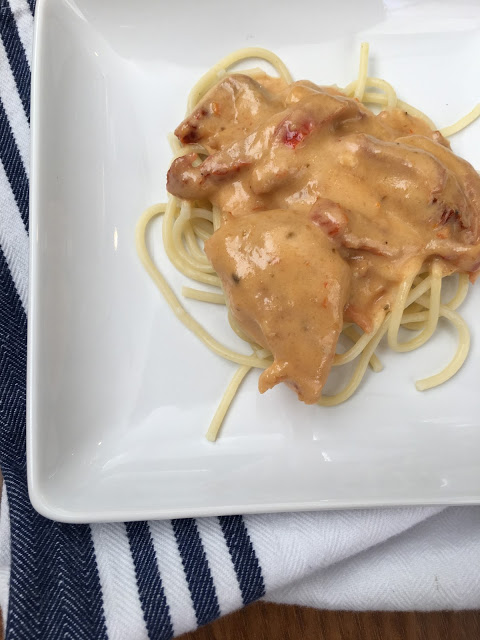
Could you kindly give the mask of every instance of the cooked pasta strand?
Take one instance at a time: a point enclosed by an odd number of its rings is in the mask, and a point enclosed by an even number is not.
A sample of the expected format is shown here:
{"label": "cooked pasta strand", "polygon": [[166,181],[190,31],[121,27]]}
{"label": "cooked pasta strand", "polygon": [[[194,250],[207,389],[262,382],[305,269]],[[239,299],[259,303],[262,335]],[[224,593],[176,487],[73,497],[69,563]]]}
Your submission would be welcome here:
{"label": "cooked pasta strand", "polygon": [[226,302],[224,294],[220,294],[207,291],[204,291],[184,286],[182,289],[182,294],[184,297],[200,301],[207,302],[215,304],[226,305]]}
{"label": "cooked pasta strand", "polygon": [[449,126],[440,129],[440,133],[446,137],[453,135],[466,127],[480,117],[480,102],[466,115],[461,118],[455,123]]}
{"label": "cooked pasta strand", "polygon": [[369,44],[366,42],[361,43],[360,54],[359,68],[358,77],[354,93],[354,97],[360,101],[362,100],[366,85],[367,80],[368,64]]}
{"label": "cooked pasta strand", "polygon": [[454,311],[443,305],[440,308],[440,315],[444,317],[454,325],[458,332],[458,345],[454,356],[449,364],[440,372],[431,376],[417,381],[415,385],[417,390],[424,391],[440,385],[454,376],[462,366],[466,359],[470,348],[470,333],[467,325],[463,318]]}
{"label": "cooked pasta strand", "polygon": [[223,423],[226,414],[236,394],[241,383],[252,367],[244,365],[238,368],[224,393],[222,398],[218,406],[205,436],[207,440],[214,442],[216,439]]}

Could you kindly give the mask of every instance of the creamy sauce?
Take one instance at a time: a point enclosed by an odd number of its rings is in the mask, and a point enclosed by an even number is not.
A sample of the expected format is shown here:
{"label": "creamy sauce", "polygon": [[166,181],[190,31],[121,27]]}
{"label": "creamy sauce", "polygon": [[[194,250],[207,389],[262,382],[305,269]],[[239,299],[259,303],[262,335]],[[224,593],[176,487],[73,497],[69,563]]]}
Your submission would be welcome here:
{"label": "creamy sauce", "polygon": [[168,174],[167,187],[171,194],[199,201],[210,200],[222,213],[222,226],[205,245],[207,255],[222,281],[231,311],[239,324],[255,341],[272,351],[275,363],[261,375],[259,387],[262,392],[283,380],[295,389],[300,399],[308,403],[317,402],[329,371],[343,321],[352,321],[370,333],[392,306],[400,283],[435,258],[441,262],[445,273],[468,272],[473,280],[480,268],[480,178],[470,164],[456,156],[440,133],[432,131],[425,122],[395,108],[376,115],[356,100],[345,97],[339,90],[302,81],[288,86],[281,80],[262,76],[255,80],[240,74],[228,76],[211,89],[192,114],[175,131],[182,143],[200,143],[210,155],[200,163],[195,153],[174,160]]}

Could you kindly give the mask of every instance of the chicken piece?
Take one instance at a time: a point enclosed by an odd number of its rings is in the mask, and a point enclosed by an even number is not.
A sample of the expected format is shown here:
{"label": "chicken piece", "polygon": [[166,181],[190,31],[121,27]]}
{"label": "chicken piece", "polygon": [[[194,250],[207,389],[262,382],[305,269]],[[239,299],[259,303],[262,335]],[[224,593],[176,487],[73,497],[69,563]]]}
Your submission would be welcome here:
{"label": "chicken piece", "polygon": [[308,404],[317,402],[331,367],[338,338],[343,326],[343,309],[348,299],[350,287],[350,270],[329,239],[308,217],[293,211],[272,210],[235,218],[215,232],[205,244],[205,250],[213,266],[221,278],[231,311],[240,326],[253,340],[272,351],[275,362],[260,375],[259,389],[262,393],[283,381],[297,392],[299,399]]}
{"label": "chicken piece", "polygon": [[[418,148],[397,142],[385,142],[368,135],[360,133],[347,135],[338,142],[335,157],[329,158],[330,173],[336,179],[322,184],[325,197],[338,203],[347,211],[348,223],[342,237],[343,245],[351,249],[363,250],[388,257],[395,257],[409,252],[416,253],[426,248],[429,242],[437,240],[437,227],[440,222],[437,203],[442,202],[444,208],[461,211],[468,209],[465,191],[458,182],[457,176],[433,155]],[[450,151],[425,137],[427,142],[452,155]],[[441,246],[436,246],[435,251],[441,251]]]}
{"label": "chicken piece", "polygon": [[480,240],[480,180],[477,172],[470,163],[454,154],[450,149],[435,141],[420,135],[410,135],[397,140],[403,145],[419,149],[433,156],[437,161],[447,168],[451,175],[455,177],[458,187],[464,195],[462,203],[454,202],[443,194],[441,199],[437,197],[437,222],[439,226],[449,223],[453,226],[453,231],[459,234],[458,240],[466,244],[477,244]]}
{"label": "chicken piece", "polygon": [[345,94],[335,86],[319,86],[308,80],[301,80],[290,84],[286,90],[285,89],[284,96],[286,105],[294,104],[312,95],[320,93],[325,94],[325,93],[346,98]]}
{"label": "chicken piece", "polygon": [[[348,220],[348,225],[343,224],[342,243],[347,247],[392,257],[410,250],[418,251],[437,239],[438,228],[448,222],[457,224],[451,228],[451,240],[463,245],[478,241],[479,231],[476,211],[480,209],[480,181],[472,168],[443,146],[421,136],[401,138],[401,142],[384,142],[364,134],[349,134],[336,144],[336,157],[329,157],[329,170],[334,180],[327,182],[324,178],[322,186],[325,196],[318,202],[329,201],[342,208]],[[317,205],[316,222],[327,226],[332,213],[322,213]],[[432,153],[419,147],[420,141],[433,148]],[[437,243],[434,250],[443,254],[441,243]],[[417,145],[405,143],[412,138],[418,140]],[[433,151],[446,156],[440,159]],[[448,161],[459,165],[450,167]]]}
{"label": "chicken piece", "polygon": [[395,137],[404,136],[411,134],[415,134],[427,137],[450,149],[450,143],[438,130],[433,131],[425,121],[418,117],[409,114],[405,110],[394,108],[383,111],[377,115],[377,119],[381,122],[395,131]]}
{"label": "chicken piece", "polygon": [[[335,179],[330,182],[323,180],[322,189],[327,198],[319,198],[311,213],[312,219],[330,235],[340,225],[335,234],[335,241],[347,249],[369,253],[402,263],[411,256],[422,256],[424,260],[433,255],[442,257],[453,266],[464,271],[473,271],[480,256],[480,226],[479,222],[480,200],[480,179],[469,163],[459,158],[443,145],[423,136],[410,136],[401,138],[396,142],[385,142],[364,134],[351,134],[338,141],[336,157],[329,157],[329,169]],[[403,267],[398,273],[404,274]]]}
{"label": "chicken piece", "polygon": [[232,74],[223,79],[208,91],[194,110],[175,130],[175,134],[183,144],[200,143],[211,153],[239,138],[248,135],[264,121],[276,113],[284,109],[284,102],[279,96],[263,87],[259,82],[246,75],[240,74]]}
{"label": "chicken piece", "polygon": [[[304,163],[301,148],[307,144],[311,146],[313,139],[318,141],[318,137],[332,128],[336,122],[362,116],[358,103],[341,96],[336,96],[323,92],[319,89],[318,93],[311,95],[289,110],[275,114],[266,121],[248,136],[224,146],[221,150],[205,159],[201,164],[194,166],[198,156],[193,153],[177,158],[173,161],[167,175],[167,190],[173,195],[187,199],[210,198],[218,196],[219,186],[224,190],[222,201],[216,203],[222,208],[229,199],[229,192],[235,192],[230,183],[248,179],[250,192],[256,196],[267,193],[290,177],[296,176],[300,164]],[[236,215],[252,212],[253,208],[248,209],[248,204],[252,204],[256,209],[258,200],[252,197],[251,202],[237,208]],[[298,153],[291,154],[298,149]]]}
{"label": "chicken piece", "polygon": [[[339,252],[351,268],[352,280],[350,299],[344,310],[344,320],[356,323],[365,332],[370,333],[383,319],[393,301],[401,281],[412,273],[416,273],[421,265],[423,258],[421,254],[405,252],[392,251],[384,241],[373,240],[367,236],[358,239],[350,230],[349,225],[351,220],[359,226],[359,217],[361,222],[361,212],[348,210],[337,203],[325,198],[318,198],[309,215],[310,219],[323,230],[337,247]],[[365,232],[369,231],[372,221],[368,218],[363,221],[366,225]],[[362,247],[359,251],[358,246]]]}
{"label": "chicken piece", "polygon": [[342,238],[349,222],[348,211],[344,209],[341,205],[329,199],[319,197],[309,214],[312,221],[316,224],[331,238]]}

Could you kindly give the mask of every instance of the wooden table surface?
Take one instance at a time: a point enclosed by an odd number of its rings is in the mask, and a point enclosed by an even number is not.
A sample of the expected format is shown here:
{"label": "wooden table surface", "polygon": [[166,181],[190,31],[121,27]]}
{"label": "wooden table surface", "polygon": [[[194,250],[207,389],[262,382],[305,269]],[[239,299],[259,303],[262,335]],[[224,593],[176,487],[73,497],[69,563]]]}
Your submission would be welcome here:
{"label": "wooden table surface", "polygon": [[[256,603],[244,609],[203,627],[195,632],[181,636],[181,640],[478,640],[480,636],[480,612],[398,613],[383,613],[375,612],[363,613],[319,611],[295,606],[278,605],[263,603]],[[0,640],[4,639],[0,628]],[[134,637],[124,640],[136,640]]]}
{"label": "wooden table surface", "polygon": [[319,611],[295,606],[278,605],[263,603],[256,603],[240,611],[223,618],[192,633],[181,636],[181,640],[476,640],[480,639],[480,612],[396,613],[371,612],[365,613]]}

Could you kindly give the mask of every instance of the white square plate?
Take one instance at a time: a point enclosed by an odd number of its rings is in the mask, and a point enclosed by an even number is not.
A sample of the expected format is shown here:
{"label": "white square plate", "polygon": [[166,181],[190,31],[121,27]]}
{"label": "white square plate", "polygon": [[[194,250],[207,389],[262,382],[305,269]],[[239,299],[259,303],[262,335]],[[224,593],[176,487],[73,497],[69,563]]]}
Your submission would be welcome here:
{"label": "white square plate", "polygon": [[[356,76],[360,42],[370,41],[371,73],[391,81],[402,97],[426,112],[442,127],[458,119],[479,101],[480,53],[480,6],[474,2],[414,2],[403,0],[262,2],[246,0],[242,3],[141,0],[39,0],[37,11],[34,84],[32,95],[31,270],[28,383],[29,392],[28,461],[30,496],[36,509],[50,518],[72,522],[143,519],[270,511],[428,503],[480,502],[479,285],[461,309],[473,332],[472,350],[462,371],[448,384],[423,394],[415,391],[414,380],[437,371],[453,354],[456,337],[446,326],[420,351],[402,356],[381,351],[385,369],[380,375],[369,372],[358,393],[344,405],[331,409],[303,406],[287,388],[277,388],[263,396],[257,393],[257,374],[249,375],[229,413],[218,443],[207,443],[204,434],[234,366],[215,357],[178,323],[138,261],[134,245],[134,225],[145,206],[165,199],[165,176],[171,156],[165,137],[183,118],[188,90],[202,73],[230,50],[253,44],[270,48],[283,58],[296,78],[343,85]],[[233,345],[223,310],[187,300],[186,307]],[[455,137],[453,148],[480,169],[480,122]],[[162,254],[158,226],[152,230],[152,245],[159,264],[177,292],[184,281]]]}

